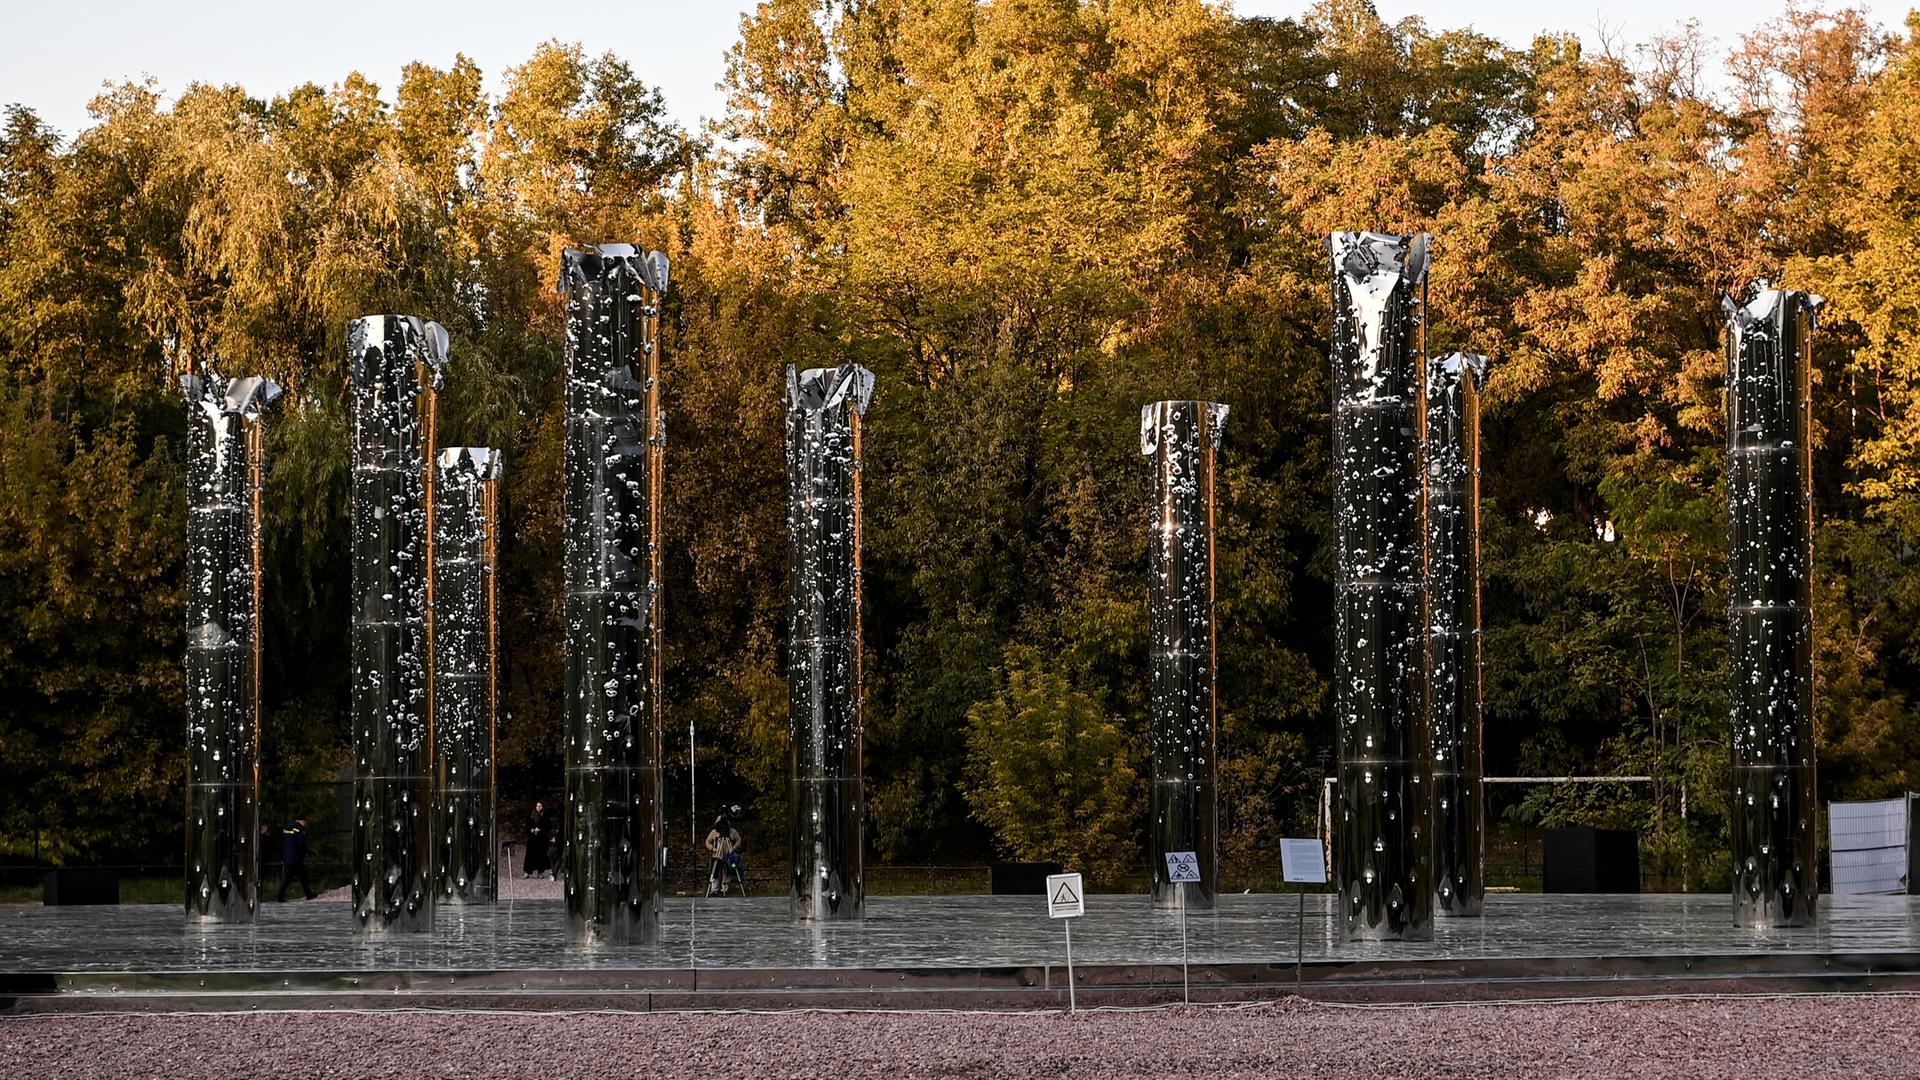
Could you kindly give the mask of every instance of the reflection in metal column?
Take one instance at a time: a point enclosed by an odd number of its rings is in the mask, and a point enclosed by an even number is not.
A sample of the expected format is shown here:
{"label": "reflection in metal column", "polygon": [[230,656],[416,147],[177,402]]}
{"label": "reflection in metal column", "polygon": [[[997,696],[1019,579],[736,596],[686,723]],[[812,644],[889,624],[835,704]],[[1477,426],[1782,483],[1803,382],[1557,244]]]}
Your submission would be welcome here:
{"label": "reflection in metal column", "polygon": [[1809,348],[1821,297],[1768,288],[1743,307],[1728,300],[1727,360],[1731,723],[1733,782],[1731,817],[1735,922],[1756,927],[1811,925],[1815,915],[1817,853],[1811,604],[1812,522]]}
{"label": "reflection in metal column", "polygon": [[1185,904],[1190,909],[1212,909],[1217,889],[1216,652],[1214,566],[1214,464],[1228,411],[1227,405],[1194,401],[1163,401],[1142,407],[1141,451],[1152,458],[1155,472],[1149,598],[1152,674],[1150,701],[1153,772],[1149,862],[1155,906],[1172,909],[1178,904],[1177,889],[1167,880],[1166,853],[1191,850],[1197,856],[1201,881],[1187,885]]}
{"label": "reflection in metal column", "polygon": [[835,369],[788,370],[787,458],[789,471],[788,520],[791,542],[788,671],[791,767],[791,915],[798,920],[856,920],[864,914],[861,631],[861,422],[873,393],[874,376],[863,367],[849,363]]}
{"label": "reflection in metal column", "polygon": [[1481,915],[1484,897],[1485,836],[1484,831],[1482,679],[1479,531],[1479,385],[1488,365],[1485,356],[1455,353],[1426,362],[1424,442],[1426,570],[1425,700],[1431,740],[1431,825],[1435,858],[1432,873],[1435,905],[1442,914]]}
{"label": "reflection in metal column", "polygon": [[571,939],[589,944],[650,944],[658,941],[664,877],[660,653],[659,478],[665,437],[658,369],[658,312],[667,284],[668,262],[658,251],[643,255],[628,244],[564,252],[559,286],[568,297],[565,469],[566,690],[568,723],[566,804],[564,826],[567,924]]}
{"label": "reflection in metal column", "polygon": [[261,492],[264,449],[263,412],[282,392],[276,383],[262,378],[222,379],[210,373],[181,377],[188,417],[188,642],[186,659],[189,761],[186,849],[186,912],[190,921],[250,922],[258,905],[260,625]]}
{"label": "reflection in metal column", "polygon": [[353,652],[352,715],[356,767],[352,898],[355,924],[368,931],[422,931],[431,929],[434,904],[432,861],[433,746],[428,695],[428,571],[431,545],[427,481],[432,459],[432,421],[449,339],[440,325],[405,316],[383,315],[358,318],[348,327],[352,417]]}
{"label": "reflection in metal column", "polygon": [[1420,690],[1422,664],[1419,400],[1428,237],[1336,232],[1331,238],[1334,321],[1332,360],[1335,474],[1336,646],[1333,702],[1339,749],[1339,802],[1334,856],[1345,934],[1357,939],[1428,939],[1432,933],[1427,820],[1430,812],[1421,778],[1425,728]]}
{"label": "reflection in metal column", "polygon": [[495,591],[497,539],[497,499],[502,465],[500,452],[491,448],[455,447],[439,452],[434,498],[432,695],[436,787],[434,836],[439,849],[435,865],[439,900],[454,903],[490,903],[497,897],[497,848],[493,751],[497,732],[496,626]]}

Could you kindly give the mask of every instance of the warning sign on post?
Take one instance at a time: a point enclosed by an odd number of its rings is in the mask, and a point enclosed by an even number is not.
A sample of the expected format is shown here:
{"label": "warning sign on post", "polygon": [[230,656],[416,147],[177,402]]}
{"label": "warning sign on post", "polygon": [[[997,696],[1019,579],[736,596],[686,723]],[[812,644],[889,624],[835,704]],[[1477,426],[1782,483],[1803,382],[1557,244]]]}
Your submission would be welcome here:
{"label": "warning sign on post", "polygon": [[1052,919],[1084,916],[1084,894],[1081,873],[1066,873],[1048,876],[1046,886],[1049,914]]}
{"label": "warning sign on post", "polygon": [[1199,883],[1201,879],[1196,853],[1191,851],[1164,853],[1168,875],[1167,880],[1171,883]]}

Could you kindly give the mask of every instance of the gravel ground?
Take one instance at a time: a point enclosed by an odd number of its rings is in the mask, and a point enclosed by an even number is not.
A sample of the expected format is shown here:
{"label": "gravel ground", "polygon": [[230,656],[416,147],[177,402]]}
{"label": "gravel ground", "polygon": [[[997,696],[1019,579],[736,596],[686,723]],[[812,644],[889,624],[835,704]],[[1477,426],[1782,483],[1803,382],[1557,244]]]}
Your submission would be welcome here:
{"label": "gravel ground", "polygon": [[1888,995],[1413,1008],[1339,1008],[1292,1000],[1258,1007],[1060,1014],[812,1013],[746,1014],[505,1014],[397,1012],[24,1017],[0,1019],[0,1077],[661,1077],[788,1077],[821,1080],[916,1077],[974,1077],[1021,1080],[1031,1077],[1443,1077],[1706,1078],[1920,1076],[1920,1028],[1913,1024],[1914,998]]}

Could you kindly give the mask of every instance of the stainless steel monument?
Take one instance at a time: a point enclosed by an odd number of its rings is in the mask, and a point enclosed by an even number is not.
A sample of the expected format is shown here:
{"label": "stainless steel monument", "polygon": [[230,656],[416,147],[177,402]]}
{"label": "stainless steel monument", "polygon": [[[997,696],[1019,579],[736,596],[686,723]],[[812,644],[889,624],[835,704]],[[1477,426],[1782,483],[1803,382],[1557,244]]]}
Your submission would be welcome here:
{"label": "stainless steel monument", "polygon": [[453,447],[438,453],[433,500],[431,639],[432,673],[431,701],[435,751],[435,872],[441,903],[489,903],[498,896],[496,766],[498,662],[497,606],[498,496],[502,473],[501,454],[492,448]]}
{"label": "stainless steel monument", "polygon": [[786,448],[788,469],[788,522],[791,541],[788,670],[791,768],[791,860],[790,913],[795,919],[856,920],[863,914],[863,778],[861,638],[861,422],[873,394],[874,376],[863,367],[848,363],[837,368],[788,371]]}
{"label": "stainless steel monument", "polygon": [[1153,777],[1148,857],[1154,903],[1168,909],[1179,903],[1177,887],[1168,880],[1166,853],[1191,851],[1197,858],[1200,882],[1188,884],[1184,902],[1189,909],[1212,909],[1218,886],[1218,829],[1216,735],[1216,662],[1214,530],[1215,457],[1228,413],[1227,405],[1197,401],[1162,401],[1142,407],[1141,451],[1152,459],[1154,471],[1149,589],[1151,676],[1150,704]]}
{"label": "stainless steel monument", "polygon": [[438,324],[407,316],[379,315],[356,319],[349,327],[349,373],[352,416],[352,724],[356,762],[352,859],[352,910],[357,926],[370,932],[431,930],[434,909],[432,732],[428,693],[429,476],[433,461],[435,402],[448,352],[448,335]]}
{"label": "stainless steel monument", "polygon": [[1422,697],[1422,539],[1420,523],[1420,385],[1428,237],[1345,232],[1332,234],[1334,478],[1336,623],[1333,704],[1339,751],[1338,801],[1334,824],[1334,861],[1343,931],[1350,938],[1423,940],[1432,937],[1429,804],[1421,777],[1427,752]]}
{"label": "stainless steel monument", "polygon": [[588,944],[652,944],[659,939],[665,853],[662,754],[660,524],[665,431],[660,399],[658,339],[659,310],[668,282],[668,262],[660,252],[642,254],[628,244],[565,251],[559,285],[567,295],[565,514],[567,776],[563,831],[566,911],[570,938]]}
{"label": "stainless steel monument", "polygon": [[1440,913],[1471,916],[1483,913],[1486,838],[1484,830],[1482,666],[1479,535],[1479,388],[1487,367],[1485,356],[1455,353],[1426,362],[1424,402],[1425,666],[1425,704],[1431,751],[1431,824],[1434,858],[1431,876],[1435,906]]}
{"label": "stainless steel monument", "polygon": [[1733,899],[1735,923],[1758,927],[1811,925],[1815,914],[1818,837],[1812,651],[1812,531],[1810,343],[1821,298],[1801,292],[1765,289],[1744,306],[1726,300],[1730,649]]}
{"label": "stainless steel monument", "polygon": [[187,565],[188,638],[187,647],[188,764],[186,855],[186,914],[191,921],[249,922],[259,900],[259,732],[261,635],[261,502],[264,459],[264,410],[282,393],[277,383],[261,378],[224,379],[210,372],[181,377],[187,409],[188,528]]}

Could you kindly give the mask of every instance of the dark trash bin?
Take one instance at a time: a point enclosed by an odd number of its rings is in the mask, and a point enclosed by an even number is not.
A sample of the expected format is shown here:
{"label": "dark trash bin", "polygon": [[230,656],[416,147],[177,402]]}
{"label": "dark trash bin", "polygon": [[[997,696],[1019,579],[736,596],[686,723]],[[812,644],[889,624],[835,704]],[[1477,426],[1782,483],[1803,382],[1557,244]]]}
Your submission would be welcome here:
{"label": "dark trash bin", "polygon": [[1550,893],[1616,893],[1637,894],[1640,890],[1637,835],[1634,831],[1569,827],[1546,829],[1544,837],[1542,892]]}
{"label": "dark trash bin", "polygon": [[117,905],[120,901],[118,874],[110,869],[85,868],[81,869],[59,869],[48,871],[43,877],[43,906],[93,905],[100,904]]}
{"label": "dark trash bin", "polygon": [[994,862],[990,870],[992,895],[1044,895],[1047,876],[1062,873],[1062,864],[1049,862]]}

